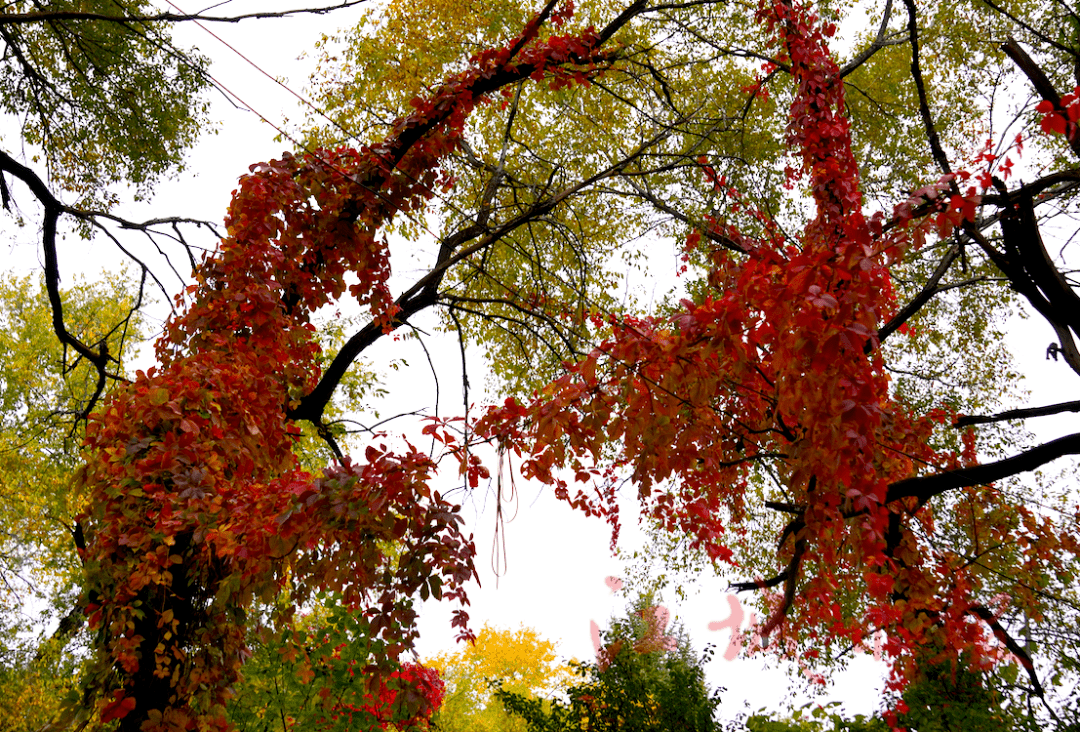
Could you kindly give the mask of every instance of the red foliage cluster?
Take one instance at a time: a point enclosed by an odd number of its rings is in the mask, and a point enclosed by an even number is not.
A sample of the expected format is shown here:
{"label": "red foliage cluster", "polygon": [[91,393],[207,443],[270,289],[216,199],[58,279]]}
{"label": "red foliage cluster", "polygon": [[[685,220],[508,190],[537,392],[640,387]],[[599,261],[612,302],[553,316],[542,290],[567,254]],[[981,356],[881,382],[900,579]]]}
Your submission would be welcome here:
{"label": "red foliage cluster", "polygon": [[[471,541],[460,533],[458,510],[427,487],[434,464],[416,449],[398,455],[381,446],[368,446],[362,463],[344,462],[313,476],[297,468],[292,448],[299,430],[285,418],[290,404],[314,384],[318,349],[306,314],[343,290],[347,270],[360,276],[352,295],[370,304],[376,318],[388,318],[386,253],[371,235],[381,201],[370,194],[366,223],[352,224],[340,211],[361,196],[348,176],[360,166],[360,154],[338,154],[331,164],[290,158],[265,166],[244,179],[235,199],[221,253],[203,264],[188,312],[171,323],[157,350],[162,363],[113,396],[88,427],[85,481],[91,497],[86,522],[93,527],[86,558],[91,628],[99,632],[101,674],[119,670],[123,694],[147,705],[151,729],[224,727],[223,706],[246,655],[244,619],[253,602],[271,600],[288,588],[293,605],[305,602],[316,589],[335,591],[350,606],[370,613],[372,632],[388,641],[383,658],[372,658],[372,665],[385,665],[412,644],[411,596],[422,589],[464,602],[463,583],[473,575]],[[395,563],[381,548],[392,545],[403,551]],[[418,194],[403,189],[402,207]],[[460,610],[455,624],[465,628],[466,615]]]}
{"label": "red foliage cluster", "polygon": [[[349,728],[353,728],[354,716],[358,722],[357,728],[370,727],[372,717],[379,729],[386,730],[391,724],[408,729],[425,728],[433,713],[441,707],[446,695],[445,683],[436,669],[412,663],[405,663],[390,675],[390,683],[383,685],[369,703],[361,708],[350,704],[342,705],[331,714],[335,721],[343,718],[348,720]],[[395,721],[395,709],[402,704],[401,695],[406,697],[404,705],[416,710],[412,715]]]}
{"label": "red foliage cluster", "polygon": [[[714,232],[745,249],[745,258],[713,253],[712,290],[695,302],[685,300],[671,318],[610,318],[611,336],[528,404],[511,401],[486,413],[475,429],[523,457],[522,473],[555,486],[560,496],[586,511],[606,515],[617,526],[617,504],[609,488],[572,496],[560,470],[571,470],[579,483],[592,483],[605,451],[618,444],[617,470],[630,470],[645,510],[667,529],[687,534],[715,561],[733,557],[724,532],[744,522],[752,463],[768,461],[786,492],[791,520],[782,537],[780,582],[785,586],[760,634],[798,632],[812,639],[820,633],[857,644],[880,628],[888,629],[890,656],[906,658],[933,633],[944,647],[979,650],[987,628],[970,617],[972,583],[954,557],[926,553],[901,517],[916,508],[914,501],[886,502],[888,487],[930,465],[944,470],[961,464],[958,454],[936,454],[927,444],[935,421],[910,415],[892,398],[878,343],[878,327],[896,309],[888,267],[928,224],[913,221],[913,201],[897,208],[898,225],[883,233],[882,217],[865,218],[841,80],[825,39],[835,31],[801,5],[762,1],[758,15],[779,46],[779,60],[788,65],[798,87],[789,113],[788,142],[801,163],[788,176],[807,181],[817,212],[796,241],[787,240],[767,217],[758,213],[764,235],[754,238],[725,225]],[[967,200],[953,207],[947,197],[926,212],[944,211],[949,227],[963,221]],[[707,180],[720,191],[727,184],[702,161]],[[691,235],[688,247],[700,246],[701,235]],[[897,684],[909,669],[899,663]],[[797,583],[800,603],[791,607]]]}
{"label": "red foliage cluster", "polygon": [[[319,381],[318,347],[309,314],[345,294],[347,273],[356,279],[347,289],[386,330],[392,327],[396,309],[386,285],[390,270],[388,249],[377,233],[397,212],[419,210],[441,182],[436,163],[457,145],[464,120],[481,96],[528,76],[541,77],[568,60],[587,70],[597,37],[538,39],[539,18],[506,48],[477,55],[467,71],[445,83],[431,99],[414,101],[414,112],[396,122],[385,141],[359,150],[340,149],[253,166],[234,195],[227,222],[228,238],[200,266],[183,315],[171,320],[156,348],[160,363],[112,395],[88,425],[83,480],[89,505],[81,520],[89,528],[85,560],[87,611],[98,654],[88,683],[99,692],[101,721],[121,719],[121,730],[225,729],[225,705],[246,658],[246,615],[255,602],[272,602],[287,590],[289,601],[274,620],[287,627],[293,609],[320,591],[333,592],[368,621],[371,634],[383,642],[370,659],[368,679],[383,679],[415,637],[412,597],[417,593],[466,602],[463,585],[474,573],[472,540],[461,534],[458,510],[427,486],[434,464],[415,448],[398,455],[380,444],[367,447],[363,462],[344,461],[313,476],[298,468],[293,450],[299,431],[287,415]],[[453,623],[467,637],[466,614],[458,609]],[[383,550],[390,545],[401,552],[393,560]]]}
{"label": "red foliage cluster", "polygon": [[1042,130],[1048,134],[1062,134],[1071,142],[1075,140],[1080,133],[1080,85],[1071,92],[1062,97],[1058,103],[1044,99],[1036,106],[1036,111],[1043,115],[1040,125]]}

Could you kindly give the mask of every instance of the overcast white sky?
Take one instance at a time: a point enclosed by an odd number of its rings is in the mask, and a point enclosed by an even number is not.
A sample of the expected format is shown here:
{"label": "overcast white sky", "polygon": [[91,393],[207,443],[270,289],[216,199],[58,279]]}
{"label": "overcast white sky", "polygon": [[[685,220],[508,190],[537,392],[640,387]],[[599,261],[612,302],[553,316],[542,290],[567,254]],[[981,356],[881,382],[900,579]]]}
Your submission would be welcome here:
{"label": "overcast white sky", "polygon": [[[485,623],[503,627],[529,626],[558,643],[565,657],[591,658],[590,619],[603,625],[612,614],[622,612],[627,598],[612,594],[604,582],[605,576],[622,574],[622,567],[610,556],[608,527],[560,504],[538,487],[520,483],[515,506],[507,506],[506,521],[506,572],[497,581],[491,567],[495,500],[481,488],[465,505],[464,513],[476,535],[482,587],[471,592],[474,629]],[[221,122],[219,134],[205,137],[191,154],[189,171],[176,181],[162,185],[152,203],[129,210],[133,216],[189,215],[221,221],[237,179],[253,163],[277,156],[290,145],[273,141],[275,130],[249,112],[238,110],[215,94],[213,117]],[[286,78],[294,91],[303,90],[310,60],[299,64],[294,57],[311,48],[321,33],[332,31],[356,17],[355,11],[318,18],[252,21],[239,25],[214,25],[213,30],[272,75]],[[180,46],[195,45],[214,60],[213,76],[274,122],[302,117],[297,100],[200,29],[188,24],[176,33]],[[710,684],[727,687],[722,706],[725,718],[748,708],[779,708],[788,685],[786,669],[765,669],[762,659],[727,661],[716,658],[707,669]],[[725,583],[714,580],[687,602],[670,608],[683,622],[698,651],[707,643],[717,643],[721,655],[730,636],[708,630],[708,623],[726,619]],[[1065,366],[1042,359],[1052,334],[1033,333],[1026,325],[1017,330],[1017,345],[1031,388],[1046,392],[1030,401],[1033,405],[1061,400],[1060,382],[1075,383],[1065,375]],[[883,669],[866,658],[857,662],[834,693],[824,699],[840,699],[851,712],[869,713],[878,707]],[[393,394],[403,394],[401,412],[431,405],[434,391],[423,355],[415,347],[406,357],[412,367],[387,382]],[[454,647],[449,628],[449,608],[429,601],[423,608],[421,654],[431,654]],[[103,241],[90,247],[72,239],[70,246],[78,249],[84,270],[91,275],[106,261],[112,261],[111,246]],[[443,414],[460,412],[460,380],[445,377],[440,389]],[[233,14],[272,7],[298,7],[302,2],[232,1],[218,11]],[[633,526],[633,506],[628,504],[623,536],[625,542],[641,541]],[[432,345],[452,363],[458,363],[455,343]],[[401,355],[384,343],[375,356]],[[185,0],[179,6],[190,13],[200,8]],[[470,374],[475,388],[483,381],[477,369]],[[26,246],[18,252],[23,266],[29,265]],[[1047,437],[1062,434],[1046,420]],[[480,402],[479,388],[472,395]]]}

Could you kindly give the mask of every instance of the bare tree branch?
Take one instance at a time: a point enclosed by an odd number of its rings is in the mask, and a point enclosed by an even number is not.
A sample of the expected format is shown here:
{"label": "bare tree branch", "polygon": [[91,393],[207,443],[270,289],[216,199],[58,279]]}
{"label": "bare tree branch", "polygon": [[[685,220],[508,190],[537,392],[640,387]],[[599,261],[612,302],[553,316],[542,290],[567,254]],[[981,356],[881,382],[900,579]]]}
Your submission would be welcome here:
{"label": "bare tree branch", "polygon": [[[958,242],[950,248],[919,293],[885,325],[878,330],[878,339],[881,343],[919,311],[938,291],[938,285],[954,261],[960,256],[961,248]],[[873,346],[868,342],[868,349]]]}
{"label": "bare tree branch", "polygon": [[930,109],[926,89],[921,70],[919,54],[919,34],[917,22],[917,11],[914,0],[904,0],[908,13],[908,29],[911,46],[911,75],[917,90],[919,101],[919,112],[923,122],[929,144],[935,161],[944,174],[952,173],[948,158],[943,149],[940,140]]}
{"label": "bare tree branch", "polygon": [[60,21],[85,21],[108,22],[127,24],[148,23],[175,23],[193,21],[201,22],[234,23],[255,19],[287,18],[302,15],[321,15],[365,4],[369,0],[346,0],[335,5],[279,11],[265,11],[229,16],[220,16],[206,15],[202,13],[188,14],[180,12],[169,12],[142,15],[130,14],[118,15],[70,10],[41,10],[24,13],[0,13],[0,26],[55,22]]}
{"label": "bare tree branch", "polygon": [[1080,401],[1071,401],[1058,404],[1039,407],[1016,409],[1009,410],[992,415],[979,416],[975,415],[961,417],[954,422],[953,427],[958,428],[980,424],[985,424],[1011,420],[1018,420],[1041,416],[1046,416],[1068,412],[1080,412]]}
{"label": "bare tree branch", "polygon": [[907,42],[906,34],[891,34],[887,32],[892,10],[892,0],[886,0],[886,4],[882,15],[882,19],[875,39],[864,49],[840,69],[839,75],[841,79],[852,73],[870,59],[879,51],[889,46],[901,44]]}
{"label": "bare tree branch", "polygon": [[890,503],[907,498],[916,498],[923,502],[948,491],[969,486],[987,485],[1018,474],[1035,470],[1052,461],[1067,455],[1080,455],[1080,433],[1075,433],[1043,444],[1008,458],[993,462],[922,476],[910,478],[891,484],[888,489],[885,502]]}

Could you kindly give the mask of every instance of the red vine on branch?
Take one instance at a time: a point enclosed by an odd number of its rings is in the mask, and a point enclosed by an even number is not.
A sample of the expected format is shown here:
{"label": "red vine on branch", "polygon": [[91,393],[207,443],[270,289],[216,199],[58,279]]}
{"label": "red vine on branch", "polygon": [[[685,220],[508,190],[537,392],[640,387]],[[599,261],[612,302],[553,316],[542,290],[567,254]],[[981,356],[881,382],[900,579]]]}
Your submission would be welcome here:
{"label": "red vine on branch", "polygon": [[[866,218],[840,74],[826,43],[836,29],[800,4],[762,0],[758,14],[796,83],[786,135],[799,163],[788,171],[791,186],[806,182],[816,212],[796,241],[790,241],[759,211],[764,235],[754,240],[724,223],[707,237],[691,233],[686,246],[699,248],[706,239],[736,242],[731,251],[715,250],[709,290],[696,301],[684,300],[670,317],[608,319],[612,335],[528,403],[510,401],[487,412],[475,426],[475,432],[523,456],[522,474],[554,485],[559,496],[581,509],[617,520],[615,492],[597,488],[598,501],[570,490],[568,474],[581,483],[593,482],[609,445],[619,446],[613,469],[630,472],[645,511],[665,529],[684,533],[715,562],[732,560],[729,535],[741,542],[753,464],[768,462],[785,489],[784,507],[795,515],[781,534],[776,582],[786,589],[759,632],[813,639],[822,633],[857,644],[881,628],[890,633],[886,651],[896,661],[894,682],[899,686],[910,673],[914,650],[932,637],[939,646],[978,654],[990,645],[986,626],[971,622],[970,610],[979,581],[956,556],[926,551],[905,521],[933,521],[912,498],[887,502],[889,487],[931,466],[943,470],[961,467],[962,456],[935,452],[927,443],[936,423],[932,416],[912,416],[891,394],[877,333],[897,308],[888,268],[934,224],[946,231],[974,217],[975,189],[943,197],[944,186],[930,187],[894,210],[895,222],[886,229],[881,215]],[[702,165],[707,185],[726,186],[705,160]],[[859,611],[840,612],[854,598]],[[973,442],[962,459],[974,460]],[[986,504],[985,491],[972,500]],[[782,652],[794,643],[775,643]]]}
{"label": "red vine on branch", "polygon": [[[193,286],[178,300],[187,310],[169,322],[157,346],[159,364],[110,396],[88,425],[83,483],[88,506],[81,520],[89,529],[84,559],[87,612],[96,652],[87,685],[97,696],[100,723],[118,720],[122,731],[226,730],[225,707],[247,657],[247,617],[256,602],[270,605],[276,628],[288,628],[295,608],[322,592],[332,592],[363,621],[375,640],[363,678],[374,695],[416,638],[414,595],[466,602],[464,583],[474,576],[472,539],[463,535],[458,509],[428,487],[434,464],[413,447],[399,454],[377,443],[367,447],[362,461],[343,460],[313,476],[298,467],[293,449],[300,430],[286,415],[319,381],[319,348],[309,315],[348,292],[387,330],[394,326],[395,308],[388,289],[389,252],[378,231],[399,212],[419,210],[441,183],[437,162],[457,147],[465,120],[480,97],[522,78],[551,79],[554,85],[587,80],[596,56],[597,34],[538,38],[541,16],[505,49],[484,52],[428,99],[413,100],[413,112],[397,121],[385,141],[357,150],[341,149],[254,165],[235,190],[220,250],[203,260]],[[453,622],[462,637],[470,637],[465,611],[456,610]],[[552,18],[561,21],[570,11],[564,7]]]}

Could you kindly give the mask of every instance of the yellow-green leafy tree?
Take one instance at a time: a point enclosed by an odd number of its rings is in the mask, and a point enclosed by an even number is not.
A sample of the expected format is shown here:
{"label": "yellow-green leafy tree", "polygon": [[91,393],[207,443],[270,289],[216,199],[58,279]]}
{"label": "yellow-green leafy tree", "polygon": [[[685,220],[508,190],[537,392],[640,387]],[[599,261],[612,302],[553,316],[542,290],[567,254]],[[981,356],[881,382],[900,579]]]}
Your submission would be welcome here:
{"label": "yellow-green leafy tree", "polygon": [[[83,624],[82,608],[76,601],[81,568],[76,548],[82,541],[74,517],[81,508],[74,486],[82,435],[79,418],[87,409],[98,386],[98,375],[92,365],[63,350],[51,331],[51,312],[46,289],[34,278],[0,278],[0,539],[0,730],[36,729],[52,717],[60,700],[75,681],[79,630]],[[102,346],[120,364],[139,337],[135,289],[123,276],[110,276],[93,284],[78,282],[61,293],[68,327],[88,342]],[[56,629],[47,635],[41,632],[44,627]]]}
{"label": "yellow-green leafy tree", "polygon": [[[117,184],[133,186],[140,195],[148,194],[154,182],[181,166],[184,154],[206,124],[207,103],[201,94],[210,84],[205,72],[206,60],[194,51],[182,51],[172,43],[170,24],[147,19],[161,14],[150,3],[109,0],[62,0],[46,3],[16,0],[0,8],[0,45],[5,49],[0,64],[0,110],[19,120],[20,137],[6,137],[0,148],[0,171],[16,174],[20,157],[32,167],[42,167],[55,195],[72,197],[75,205],[92,208],[117,202]],[[4,207],[8,209],[9,189],[3,188]]]}
{"label": "yellow-green leafy tree", "polygon": [[[762,229],[754,211],[765,210],[784,228],[805,216],[808,197],[791,193],[785,178],[789,149],[783,142],[794,86],[789,69],[755,20],[752,7],[735,2],[664,3],[618,35],[618,61],[587,85],[561,87],[524,82],[470,115],[462,148],[446,164],[454,187],[432,201],[433,216],[399,220],[397,230],[417,241],[432,236],[446,253],[456,252],[491,231],[501,232],[496,243],[447,272],[439,297],[446,326],[489,352],[493,376],[509,391],[524,395],[559,371],[564,359],[586,353],[597,331],[589,312],[633,311],[664,292],[636,291],[624,276],[651,258],[641,243],[666,236],[683,237],[698,225],[719,249],[741,249],[723,233],[733,226],[749,236]],[[308,146],[353,144],[385,131],[401,110],[430,90],[474,52],[504,43],[536,8],[527,0],[391,2],[369,8],[354,28],[324,41],[312,88],[322,113],[309,118],[305,141]],[[822,17],[852,28],[849,51],[839,58],[855,148],[863,165],[862,192],[886,211],[900,192],[914,190],[941,174],[924,139],[916,87],[911,83],[907,15],[898,4],[864,4],[830,1],[815,4]],[[920,8],[918,20],[924,60],[922,75],[945,150],[969,158],[985,139],[986,88],[999,89],[1010,77],[997,71],[1003,57],[998,45],[1012,28],[1007,18],[977,2]],[[962,334],[977,334],[989,348],[966,365],[981,394],[999,395],[1011,368],[999,343],[1000,324],[971,302],[988,295],[977,287],[935,300],[921,315],[926,321],[961,314],[963,327],[942,329],[936,343],[915,354],[914,381],[901,388],[920,392],[920,379],[934,381],[952,354],[965,352]],[[611,0],[581,0],[564,26],[541,29],[551,36],[600,25],[629,5]],[[910,254],[910,298],[943,259],[940,245]],[[974,279],[994,276],[987,261],[967,251],[963,264]],[[1055,22],[1027,2],[1019,4],[1043,30]],[[700,186],[702,159],[714,169],[721,186]],[[687,283],[700,292],[703,281]],[[1010,295],[993,293],[998,303]]]}
{"label": "yellow-green leafy tree", "polygon": [[508,715],[492,694],[491,682],[500,682],[503,688],[526,697],[536,697],[548,694],[565,685],[572,676],[570,667],[558,659],[555,644],[542,638],[535,630],[521,626],[517,630],[501,629],[486,625],[478,632],[475,644],[466,645],[456,652],[442,654],[426,660],[425,664],[439,669],[447,685],[447,694],[443,705],[433,720],[443,732],[517,732],[525,730],[524,720]]}

